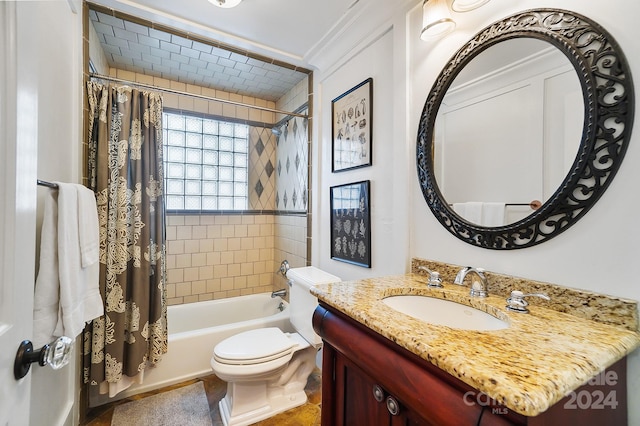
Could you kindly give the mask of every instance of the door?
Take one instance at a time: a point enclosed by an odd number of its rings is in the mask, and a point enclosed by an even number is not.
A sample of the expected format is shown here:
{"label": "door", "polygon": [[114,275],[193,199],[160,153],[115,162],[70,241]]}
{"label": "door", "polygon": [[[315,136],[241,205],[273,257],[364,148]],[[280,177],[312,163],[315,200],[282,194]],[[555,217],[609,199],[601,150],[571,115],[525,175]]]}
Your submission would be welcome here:
{"label": "door", "polygon": [[32,330],[35,248],[36,198],[36,171],[37,127],[36,122],[37,86],[32,79],[28,59],[19,54],[20,41],[18,19],[20,4],[16,2],[0,2],[0,426],[29,425],[31,374],[16,382],[13,372],[14,358],[20,342],[31,337]]}

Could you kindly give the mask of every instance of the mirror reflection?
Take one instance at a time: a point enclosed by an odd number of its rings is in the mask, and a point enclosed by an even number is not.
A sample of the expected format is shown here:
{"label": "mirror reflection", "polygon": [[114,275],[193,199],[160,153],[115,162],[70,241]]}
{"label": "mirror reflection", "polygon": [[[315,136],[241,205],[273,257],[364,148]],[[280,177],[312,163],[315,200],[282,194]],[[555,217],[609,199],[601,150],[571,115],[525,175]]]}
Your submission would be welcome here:
{"label": "mirror reflection", "polygon": [[487,227],[495,227],[514,223],[534,213],[531,203],[538,200],[544,203],[554,194],[571,168],[581,143],[585,108],[580,80],[571,62],[561,51],[547,41],[531,38],[518,38],[503,41],[488,48],[470,61],[456,77],[444,96],[435,121],[433,162],[435,179],[445,200],[459,216],[471,223]]}

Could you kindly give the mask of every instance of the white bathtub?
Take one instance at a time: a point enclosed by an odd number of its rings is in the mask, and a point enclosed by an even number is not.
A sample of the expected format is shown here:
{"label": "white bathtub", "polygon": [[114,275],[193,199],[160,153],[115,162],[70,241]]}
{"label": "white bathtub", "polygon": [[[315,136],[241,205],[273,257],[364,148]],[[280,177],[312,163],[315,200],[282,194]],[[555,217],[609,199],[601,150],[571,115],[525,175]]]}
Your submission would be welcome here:
{"label": "white bathtub", "polygon": [[92,392],[90,406],[97,406],[133,395],[206,375],[213,374],[210,363],[214,346],[224,339],[245,330],[275,326],[286,332],[294,332],[290,323],[288,304],[283,302],[284,311],[280,311],[278,307],[282,299],[278,297],[271,299],[270,292],[224,299],[169,306],[167,314],[168,330],[168,352],[156,367],[149,367],[145,370],[143,384],[134,385],[110,399],[105,395],[97,395]]}

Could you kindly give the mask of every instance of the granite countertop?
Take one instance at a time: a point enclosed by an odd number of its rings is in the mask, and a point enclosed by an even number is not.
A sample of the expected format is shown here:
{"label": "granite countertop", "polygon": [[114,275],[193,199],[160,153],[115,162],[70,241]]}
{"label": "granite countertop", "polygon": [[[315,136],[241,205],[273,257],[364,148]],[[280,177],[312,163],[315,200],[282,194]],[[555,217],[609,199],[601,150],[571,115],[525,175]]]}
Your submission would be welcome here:
{"label": "granite countertop", "polygon": [[[485,298],[470,298],[468,285],[463,287],[444,280],[442,289],[427,288],[424,275],[410,273],[405,275],[368,279],[315,286],[310,290],[318,299],[454,376],[508,408],[527,416],[538,415],[593,377],[640,346],[640,333],[635,329],[603,323],[541,306],[530,305],[530,314],[524,314],[506,311],[504,295],[490,295]],[[402,294],[424,295],[450,300],[477,308],[508,322],[510,326],[506,329],[491,331],[468,331],[430,324],[401,313],[389,307],[381,301],[385,297]]]}

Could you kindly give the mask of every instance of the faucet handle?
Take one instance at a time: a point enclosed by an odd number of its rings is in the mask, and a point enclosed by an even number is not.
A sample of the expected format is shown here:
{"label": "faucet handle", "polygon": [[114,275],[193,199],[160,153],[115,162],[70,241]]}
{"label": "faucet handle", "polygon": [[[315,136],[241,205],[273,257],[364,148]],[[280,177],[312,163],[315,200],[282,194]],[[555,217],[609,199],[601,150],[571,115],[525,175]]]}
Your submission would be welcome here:
{"label": "faucet handle", "polygon": [[441,288],[443,287],[442,283],[442,279],[440,277],[438,272],[432,271],[425,266],[421,265],[417,267],[417,269],[425,271],[429,274],[429,279],[427,283],[428,287],[437,288]]}
{"label": "faucet handle", "polygon": [[547,300],[552,300],[546,294],[540,293],[535,293],[525,294],[520,291],[515,290],[511,292],[510,297],[506,299],[507,304],[506,307],[508,310],[521,313],[527,313],[530,311],[527,309],[528,303],[524,298],[527,297],[538,297]]}

